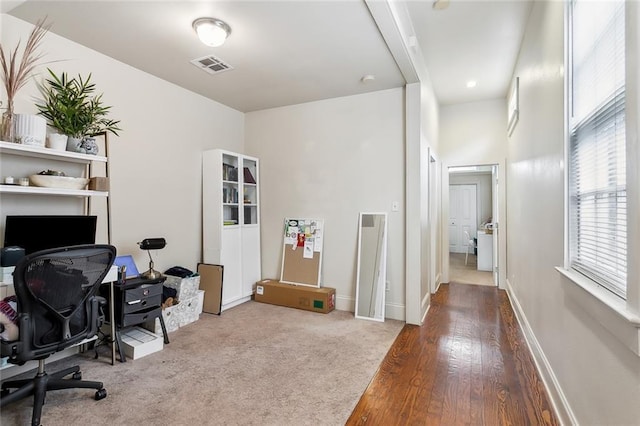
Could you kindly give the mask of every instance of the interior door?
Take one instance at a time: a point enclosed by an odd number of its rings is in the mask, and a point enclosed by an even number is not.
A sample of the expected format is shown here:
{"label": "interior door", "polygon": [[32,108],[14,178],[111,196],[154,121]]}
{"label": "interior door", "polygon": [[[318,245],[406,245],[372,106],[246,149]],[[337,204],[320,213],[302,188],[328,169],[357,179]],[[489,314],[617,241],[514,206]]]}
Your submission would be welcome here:
{"label": "interior door", "polygon": [[469,244],[465,236],[464,231],[468,231],[470,238],[476,237],[477,219],[476,185],[459,185],[455,184],[450,186],[449,191],[450,195],[449,222],[449,250],[453,253],[465,253],[469,248]]}

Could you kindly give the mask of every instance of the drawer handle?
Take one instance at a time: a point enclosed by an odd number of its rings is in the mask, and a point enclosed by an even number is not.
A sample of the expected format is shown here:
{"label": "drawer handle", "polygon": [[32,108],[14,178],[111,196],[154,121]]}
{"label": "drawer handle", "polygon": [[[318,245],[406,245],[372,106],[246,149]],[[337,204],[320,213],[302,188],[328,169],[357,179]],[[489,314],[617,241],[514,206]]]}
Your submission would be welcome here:
{"label": "drawer handle", "polygon": [[141,299],[136,299],[138,300],[135,300],[127,302],[127,304],[131,305],[136,304],[141,302]]}

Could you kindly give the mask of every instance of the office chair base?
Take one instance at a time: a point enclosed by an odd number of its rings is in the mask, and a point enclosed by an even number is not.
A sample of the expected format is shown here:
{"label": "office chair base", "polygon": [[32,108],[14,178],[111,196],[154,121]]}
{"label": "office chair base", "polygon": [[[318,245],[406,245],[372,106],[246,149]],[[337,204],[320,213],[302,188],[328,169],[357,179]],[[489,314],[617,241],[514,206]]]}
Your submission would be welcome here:
{"label": "office chair base", "polygon": [[[12,380],[2,383],[2,397],[0,400],[0,407],[19,400],[31,395],[34,396],[32,420],[32,426],[39,426],[42,410],[44,404],[47,391],[78,388],[96,389],[94,400],[100,400],[106,398],[108,392],[104,388],[102,382],[90,381],[82,381],[79,365],[48,375],[44,370],[44,361],[40,360],[41,364],[39,371],[33,379]],[[72,374],[70,379],[62,378]],[[9,389],[17,389],[10,393]]]}

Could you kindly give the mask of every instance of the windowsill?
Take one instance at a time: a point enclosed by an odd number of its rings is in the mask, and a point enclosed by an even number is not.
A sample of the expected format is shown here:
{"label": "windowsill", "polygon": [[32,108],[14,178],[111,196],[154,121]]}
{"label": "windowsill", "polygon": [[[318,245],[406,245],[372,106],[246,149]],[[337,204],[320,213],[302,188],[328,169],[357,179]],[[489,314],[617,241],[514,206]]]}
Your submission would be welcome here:
{"label": "windowsill", "polygon": [[609,292],[577,272],[560,267],[556,267],[557,271],[569,281],[576,285],[568,288],[572,293],[572,299],[618,339],[637,355],[640,356],[640,316],[628,308],[625,301]]}

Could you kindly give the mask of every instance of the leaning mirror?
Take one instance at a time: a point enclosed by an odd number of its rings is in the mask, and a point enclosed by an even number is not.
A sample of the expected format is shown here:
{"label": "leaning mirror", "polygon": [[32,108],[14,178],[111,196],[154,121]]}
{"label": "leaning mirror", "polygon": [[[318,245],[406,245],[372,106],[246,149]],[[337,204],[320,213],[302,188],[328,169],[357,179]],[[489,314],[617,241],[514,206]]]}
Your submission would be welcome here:
{"label": "leaning mirror", "polygon": [[356,283],[356,303],[355,318],[383,321],[385,316],[385,297],[386,263],[387,251],[386,247],[387,235],[387,213],[359,213],[359,230]]}

